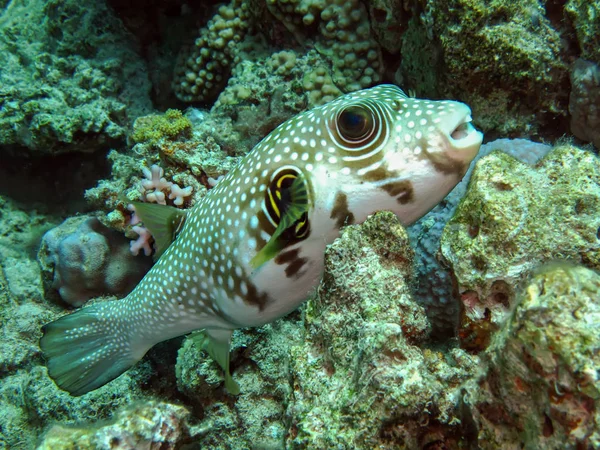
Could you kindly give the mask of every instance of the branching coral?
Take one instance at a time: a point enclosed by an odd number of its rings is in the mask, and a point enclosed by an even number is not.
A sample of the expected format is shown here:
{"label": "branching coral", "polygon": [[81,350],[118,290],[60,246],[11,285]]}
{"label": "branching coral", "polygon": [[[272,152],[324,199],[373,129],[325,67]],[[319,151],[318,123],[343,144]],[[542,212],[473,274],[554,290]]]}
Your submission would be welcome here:
{"label": "branching coral", "polygon": [[144,167],[143,172],[146,179],[142,180],[139,189],[143,196],[145,201],[159,204],[166,205],[166,194],[172,200],[174,205],[180,206],[184,204],[184,199],[192,194],[192,187],[190,186],[183,188],[172,182],[168,182],[163,176],[165,171],[158,165],[154,165],[149,169]]}
{"label": "branching coral", "polygon": [[174,74],[173,89],[179,99],[186,102],[211,100],[218,95],[226,83],[231,69],[231,65],[238,50],[237,45],[243,38],[248,30],[247,9],[246,3],[241,0],[233,0],[227,5],[219,8],[218,13],[208,22],[207,26],[200,30],[200,35],[192,46],[184,47],[179,55]]}
{"label": "branching coral", "polygon": [[[185,198],[191,196],[193,189],[191,186],[183,188],[172,182],[169,182],[163,177],[164,171],[161,167],[155,164],[149,169],[143,167],[143,172],[146,179],[141,180],[139,190],[142,195],[144,200],[148,202],[166,205],[166,194],[175,206],[183,206]],[[132,229],[139,237],[130,243],[130,250],[133,255],[138,255],[141,249],[145,255],[149,256],[152,252],[151,242],[152,236],[149,230],[142,225],[139,225],[141,221],[136,214],[134,205],[130,204],[127,209],[133,213],[131,220]]]}

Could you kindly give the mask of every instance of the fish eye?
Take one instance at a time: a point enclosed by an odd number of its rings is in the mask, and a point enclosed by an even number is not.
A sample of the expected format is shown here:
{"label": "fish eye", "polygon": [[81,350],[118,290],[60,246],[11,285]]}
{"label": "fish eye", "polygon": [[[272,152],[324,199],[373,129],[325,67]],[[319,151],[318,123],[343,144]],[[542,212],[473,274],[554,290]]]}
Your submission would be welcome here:
{"label": "fish eye", "polygon": [[374,124],[374,120],[372,112],[368,109],[359,105],[352,105],[342,110],[338,115],[337,122],[339,132],[342,138],[348,141],[353,142],[363,141],[365,139],[373,132]]}

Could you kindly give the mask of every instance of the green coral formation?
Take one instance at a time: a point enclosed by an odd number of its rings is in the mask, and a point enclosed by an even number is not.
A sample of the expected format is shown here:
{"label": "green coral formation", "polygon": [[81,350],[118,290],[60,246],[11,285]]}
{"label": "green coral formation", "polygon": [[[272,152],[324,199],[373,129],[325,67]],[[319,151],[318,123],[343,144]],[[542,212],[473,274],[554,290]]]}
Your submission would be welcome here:
{"label": "green coral formation", "polygon": [[190,136],[192,127],[191,121],[183,115],[181,111],[176,109],[168,109],[163,115],[151,115],[138,118],[134,123],[131,138],[135,143],[147,143],[153,145],[157,144],[164,140],[181,140]]}
{"label": "green coral formation", "polygon": [[470,395],[474,420],[479,429],[480,448],[598,448],[600,444],[600,418],[597,413],[600,402],[600,381],[598,377],[600,337],[598,330],[600,323],[600,274],[580,266],[556,263],[544,267],[533,276],[524,289],[509,323],[495,338],[489,352],[489,370]]}
{"label": "green coral formation", "polygon": [[600,64],[600,3],[596,1],[582,0],[569,0],[565,6],[565,12],[572,22],[576,32],[581,53],[580,57]]}
{"label": "green coral formation", "polygon": [[479,349],[487,344],[490,334],[504,319],[514,300],[514,289],[538,264],[548,261],[568,259],[596,269],[600,269],[600,241],[597,236],[600,225],[600,161],[595,154],[569,145],[564,145],[554,149],[533,168],[501,152],[495,152],[477,162],[467,194],[446,227],[441,239],[441,253],[456,277],[463,302],[461,338],[466,347]]}
{"label": "green coral formation", "polygon": [[135,117],[150,110],[151,106],[149,98],[150,85],[147,74],[130,36],[104,3],[84,4],[72,1],[31,1],[18,0],[10,2],[0,13],[0,114],[0,143],[5,151],[10,150],[18,154],[25,148],[33,153],[54,154],[72,151],[87,152],[124,142],[127,129]]}
{"label": "green coral formation", "polygon": [[[404,56],[400,73],[407,83],[405,87],[414,89],[418,96],[429,96],[433,94],[423,90],[432,87],[430,83],[423,86],[414,83],[437,74],[435,95],[444,98],[459,98],[471,106],[478,124],[485,130],[493,130],[503,135],[526,132],[530,135],[539,132],[540,123],[547,125],[545,114],[566,115],[568,92],[568,67],[561,57],[562,47],[561,36],[546,16],[543,8],[537,0],[510,2],[499,0],[484,2],[477,0],[453,0],[425,1],[417,26],[413,17],[412,27],[420,29],[421,39],[415,39],[415,31],[403,42],[402,52]],[[422,66],[418,61],[423,59],[422,48],[427,46],[439,49],[437,58]]]}
{"label": "green coral formation", "polygon": [[177,97],[184,102],[200,101],[208,101],[214,99],[225,85],[232,65],[238,53],[238,45],[245,35],[248,29],[247,11],[248,7],[244,0],[233,0],[227,5],[221,6],[215,16],[200,31],[200,35],[195,41],[193,45],[183,47],[176,63],[172,87]]}

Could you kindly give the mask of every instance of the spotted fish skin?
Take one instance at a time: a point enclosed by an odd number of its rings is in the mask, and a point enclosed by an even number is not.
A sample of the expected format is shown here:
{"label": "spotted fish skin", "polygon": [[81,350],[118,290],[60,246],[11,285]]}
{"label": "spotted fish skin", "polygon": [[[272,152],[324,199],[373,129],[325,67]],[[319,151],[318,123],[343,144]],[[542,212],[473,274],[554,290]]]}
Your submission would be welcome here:
{"label": "spotted fish skin", "polygon": [[[233,329],[268,323],[296,309],[313,291],[322,276],[325,247],[337,237],[343,225],[363,222],[370,214],[380,210],[392,210],[406,226],[418,219],[438,203],[462,178],[481,145],[482,135],[471,126],[470,108],[460,102],[420,100],[408,97],[396,86],[383,85],[349,94],[286,121],[264,139],[194,207],[189,210],[181,232],[135,289],[124,299],[89,306],[45,326],[40,345],[47,359],[49,374],[60,387],[77,396],[98,388],[131,367],[156,343],[203,328],[213,339],[228,344]],[[293,194],[298,187],[303,188],[298,218],[277,237],[276,253],[269,255],[256,267],[256,257],[272,247],[278,228],[295,206]]]}

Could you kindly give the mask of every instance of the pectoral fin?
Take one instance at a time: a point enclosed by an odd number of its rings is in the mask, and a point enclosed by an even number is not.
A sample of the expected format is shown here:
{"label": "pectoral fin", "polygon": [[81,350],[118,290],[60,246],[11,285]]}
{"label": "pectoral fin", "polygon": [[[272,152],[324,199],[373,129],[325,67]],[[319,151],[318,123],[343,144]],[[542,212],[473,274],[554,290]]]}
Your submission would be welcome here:
{"label": "pectoral fin", "polygon": [[[267,243],[252,259],[250,263],[253,268],[257,268],[266,262],[274,258],[285,246],[291,238],[297,238],[304,230],[305,215],[308,211],[309,207],[307,187],[304,177],[300,174],[298,174],[289,188],[281,190],[276,200],[272,198],[272,201],[278,203],[272,206],[279,212],[279,222],[275,231]],[[284,232],[294,227],[293,232],[291,236],[283,236]]]}
{"label": "pectoral fin", "polygon": [[150,232],[155,240],[156,250],[154,258],[156,261],[175,239],[182,228],[186,217],[186,211],[169,206],[150,203],[132,202],[135,208],[135,212],[138,216],[144,225]]}
{"label": "pectoral fin", "polygon": [[197,347],[208,352],[211,357],[220,365],[224,372],[225,386],[228,392],[233,395],[240,394],[240,388],[237,382],[234,381],[230,373],[230,343],[232,334],[232,330],[227,330],[215,329],[213,330],[205,330],[194,333],[189,336]]}

